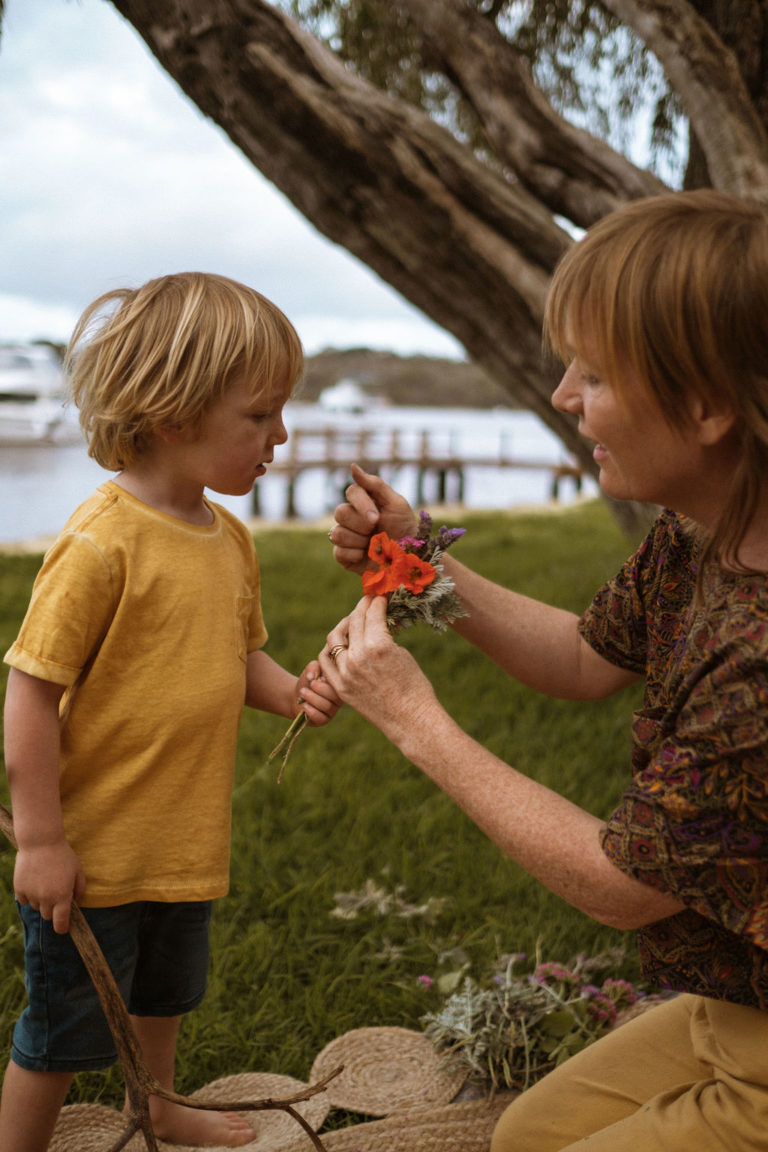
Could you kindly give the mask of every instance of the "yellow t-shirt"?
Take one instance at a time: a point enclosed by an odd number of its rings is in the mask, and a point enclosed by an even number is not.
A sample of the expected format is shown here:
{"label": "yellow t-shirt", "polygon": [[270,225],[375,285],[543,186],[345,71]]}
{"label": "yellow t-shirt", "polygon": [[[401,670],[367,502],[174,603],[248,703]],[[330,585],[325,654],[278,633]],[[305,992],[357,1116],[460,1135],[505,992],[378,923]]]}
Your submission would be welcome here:
{"label": "yellow t-shirt", "polygon": [[267,640],[261,613],[259,569],[252,539],[243,525],[223,508],[210,504],[215,522],[209,527],[193,526],[152,509],[109,480],[76,511],[43,561],[22,628],[4,661],[29,674],[67,687],[61,703],[61,796],[66,836],[83,864],[87,882],[83,906],[102,907],[142,900],[202,900],[224,895],[228,888],[232,780],[237,736],[244,701],[246,656]]}

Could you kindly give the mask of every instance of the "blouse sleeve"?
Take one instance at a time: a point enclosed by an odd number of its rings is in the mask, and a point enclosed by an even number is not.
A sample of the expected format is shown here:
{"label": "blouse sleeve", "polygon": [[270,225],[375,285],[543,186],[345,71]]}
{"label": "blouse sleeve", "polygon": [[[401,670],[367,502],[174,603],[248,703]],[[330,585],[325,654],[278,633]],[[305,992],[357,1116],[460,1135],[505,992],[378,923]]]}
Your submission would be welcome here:
{"label": "blouse sleeve", "polygon": [[648,535],[636,552],[628,558],[617,575],[598,591],[579,622],[580,633],[590,646],[608,661],[637,674],[647,676],[659,650],[674,640],[681,618],[689,608],[696,580],[695,542],[679,516],[665,510],[659,516]]}
{"label": "blouse sleeve", "polygon": [[743,935],[764,949],[768,944],[768,661],[750,642],[749,634],[732,635],[730,642],[718,647],[709,664],[697,665],[679,688],[676,710],[649,709],[636,714],[634,739],[649,750],[644,767],[640,768],[602,834],[603,850],[620,869],[651,886],[670,892],[688,906],[736,934]]}
{"label": "blouse sleeve", "polygon": [[646,556],[653,546],[653,532],[646,539],[636,553],[627,559],[618,574],[599,589],[579,621],[579,631],[588,644],[606,660],[628,670],[642,674],[646,664],[646,631],[644,606],[640,586]]}

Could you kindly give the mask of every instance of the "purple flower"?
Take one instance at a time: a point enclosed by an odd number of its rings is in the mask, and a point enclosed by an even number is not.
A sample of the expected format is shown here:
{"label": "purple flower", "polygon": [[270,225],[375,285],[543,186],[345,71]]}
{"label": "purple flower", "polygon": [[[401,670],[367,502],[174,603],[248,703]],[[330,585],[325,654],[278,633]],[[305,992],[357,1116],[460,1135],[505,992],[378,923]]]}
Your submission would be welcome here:
{"label": "purple flower", "polygon": [[418,982],[425,987],[431,987],[434,983],[434,979],[428,975],[423,974],[418,977]]}
{"label": "purple flower", "polygon": [[617,1014],[615,1002],[605,992],[593,985],[584,985],[580,991],[582,997],[588,1001],[588,1012],[594,1022],[609,1027],[616,1022]]}
{"label": "purple flower", "polygon": [[465,534],[466,529],[462,528],[456,528],[450,529],[444,525],[440,528],[437,539],[440,550],[445,550],[451,546],[458,539]]}
{"label": "purple flower", "polygon": [[544,962],[537,966],[531,978],[532,982],[537,982],[541,984],[547,984],[551,982],[560,982],[576,986],[577,978],[574,973],[563,965],[557,962]]}
{"label": "purple flower", "polygon": [[605,993],[616,1003],[625,1003],[628,1005],[634,1004],[639,998],[638,994],[631,983],[622,979],[608,978],[604,981],[602,991]]}
{"label": "purple flower", "polygon": [[421,541],[425,541],[430,537],[432,528],[432,519],[429,513],[422,508],[419,513],[419,524],[417,530],[417,536]]}

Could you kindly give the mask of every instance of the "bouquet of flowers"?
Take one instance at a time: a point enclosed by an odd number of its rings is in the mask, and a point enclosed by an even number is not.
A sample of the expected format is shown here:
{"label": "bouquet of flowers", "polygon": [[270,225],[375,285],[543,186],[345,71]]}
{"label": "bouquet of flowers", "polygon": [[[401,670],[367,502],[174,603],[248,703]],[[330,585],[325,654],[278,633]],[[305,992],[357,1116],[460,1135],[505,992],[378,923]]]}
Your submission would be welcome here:
{"label": "bouquet of flowers", "polygon": [[[434,535],[432,519],[426,511],[421,510],[416,534],[396,541],[382,531],[371,537],[367,554],[377,567],[362,573],[363,592],[367,595],[384,595],[388,597],[386,618],[388,626],[393,633],[418,621],[427,622],[435,631],[442,631],[458,617],[467,615],[455,590],[454,584],[440,562],[443,552],[465,533],[465,529],[441,527]],[[294,745],[307,723],[306,715],[302,710],[294,719],[280,742],[270,754],[269,761],[285,749],[278,779],[278,784]]]}
{"label": "bouquet of flowers", "polygon": [[387,623],[392,632],[422,620],[438,631],[445,630],[448,624],[466,613],[455,591],[453,581],[446,575],[440,562],[443,552],[465,533],[465,529],[441,527],[438,533],[432,535],[432,518],[422,509],[416,535],[395,541],[383,532],[374,535],[369,543],[368,555],[377,564],[377,569],[364,572],[361,578],[365,595],[388,595]]}
{"label": "bouquet of flowers", "polygon": [[522,1090],[623,1021],[660,999],[627,981],[603,975],[625,959],[620,949],[589,957],[580,955],[566,964],[538,961],[532,972],[518,969],[518,963],[527,961],[524,953],[502,956],[490,981],[477,982],[461,970],[448,975],[444,985],[449,994],[439,1009],[422,1016],[423,1029],[438,1051],[469,1073],[470,1080],[491,1090],[513,1087]]}

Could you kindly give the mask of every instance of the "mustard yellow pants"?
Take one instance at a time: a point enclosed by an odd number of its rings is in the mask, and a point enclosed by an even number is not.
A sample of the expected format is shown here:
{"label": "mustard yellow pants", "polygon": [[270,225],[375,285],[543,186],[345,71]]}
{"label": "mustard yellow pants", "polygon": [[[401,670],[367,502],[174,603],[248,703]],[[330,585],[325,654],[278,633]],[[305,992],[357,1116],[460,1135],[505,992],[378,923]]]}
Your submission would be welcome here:
{"label": "mustard yellow pants", "polygon": [[766,1152],[768,1148],[768,1012],[685,994],[652,1009],[619,1028],[574,1057],[518,1097],[500,1118],[491,1143],[491,1152]]}

